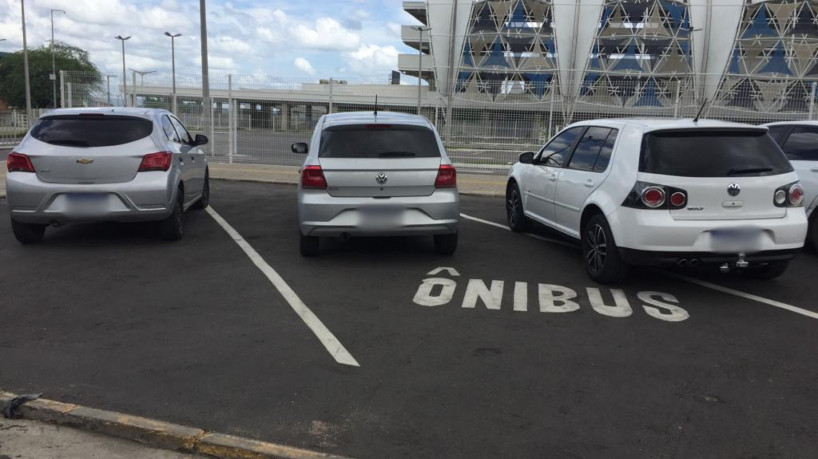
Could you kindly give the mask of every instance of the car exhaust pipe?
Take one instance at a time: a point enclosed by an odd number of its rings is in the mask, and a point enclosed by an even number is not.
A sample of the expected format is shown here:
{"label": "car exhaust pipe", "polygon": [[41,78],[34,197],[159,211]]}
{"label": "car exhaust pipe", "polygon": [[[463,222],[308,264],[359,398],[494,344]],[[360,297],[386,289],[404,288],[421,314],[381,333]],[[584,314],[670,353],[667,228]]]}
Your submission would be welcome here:
{"label": "car exhaust pipe", "polygon": [[49,225],[54,228],[57,228],[63,225],[59,222],[55,220],[53,220],[49,222]]}
{"label": "car exhaust pipe", "polygon": [[730,271],[730,267],[729,263],[725,263],[720,266],[720,272],[724,274],[729,273]]}
{"label": "car exhaust pipe", "polygon": [[677,266],[684,268],[688,267],[689,264],[687,259],[681,259],[676,262]]}
{"label": "car exhaust pipe", "polygon": [[341,241],[346,242],[350,240],[351,239],[351,235],[347,232],[343,232],[345,233],[341,233],[339,237]]}
{"label": "car exhaust pipe", "polygon": [[701,262],[701,260],[697,258],[696,258],[689,260],[689,267],[693,268],[698,266]]}

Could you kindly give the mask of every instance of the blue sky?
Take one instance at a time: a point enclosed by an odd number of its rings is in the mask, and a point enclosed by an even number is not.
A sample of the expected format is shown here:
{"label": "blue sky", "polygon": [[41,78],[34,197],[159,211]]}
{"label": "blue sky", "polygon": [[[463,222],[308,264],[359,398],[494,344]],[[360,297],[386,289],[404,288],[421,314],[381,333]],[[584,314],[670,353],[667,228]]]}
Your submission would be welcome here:
{"label": "blue sky", "polygon": [[[418,22],[402,10],[402,0],[207,0],[210,69],[212,73],[261,77],[272,76],[284,77],[343,78],[351,80],[387,80],[390,71],[397,68],[397,54],[414,52],[400,40],[400,26]],[[121,50],[117,35],[133,36],[126,44],[127,67],[145,71],[170,72],[170,39],[163,35],[165,31],[184,34],[176,40],[177,73],[194,75],[200,73],[199,0],[26,0],[26,17],[29,47],[39,46],[50,40],[50,9],[64,9],[68,14],[55,14],[56,38],[89,51],[93,62],[105,73],[121,74]],[[20,0],[0,0],[0,40],[0,51],[15,51],[22,47]]]}

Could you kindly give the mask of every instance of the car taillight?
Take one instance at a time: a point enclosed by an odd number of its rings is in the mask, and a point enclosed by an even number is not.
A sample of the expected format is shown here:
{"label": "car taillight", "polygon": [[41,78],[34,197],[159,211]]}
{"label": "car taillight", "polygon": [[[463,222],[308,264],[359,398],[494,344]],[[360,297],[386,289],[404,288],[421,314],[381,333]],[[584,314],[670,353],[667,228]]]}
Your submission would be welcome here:
{"label": "car taillight", "polygon": [[327,183],[322,170],[321,166],[315,165],[311,165],[309,166],[305,166],[302,170],[301,183],[302,189],[327,189]]}
{"label": "car taillight", "polygon": [[35,170],[28,156],[20,153],[12,152],[14,153],[9,154],[7,160],[7,166],[8,172],[30,172],[34,174]]}
{"label": "car taillight", "polygon": [[457,187],[456,170],[453,165],[444,165],[446,164],[440,166],[435,182],[435,188],[442,188]]}
{"label": "car taillight", "polygon": [[778,207],[799,207],[803,205],[804,197],[804,191],[802,186],[797,182],[778,187],[774,193],[774,205]]}
{"label": "car taillight", "polygon": [[791,186],[789,190],[789,201],[791,206],[797,207],[803,205],[804,191],[800,184],[796,183]]}
{"label": "car taillight", "polygon": [[145,155],[142,160],[139,167],[138,172],[155,171],[167,171],[170,167],[172,160],[172,154],[168,152],[159,152]]}
{"label": "car taillight", "polygon": [[663,188],[655,186],[649,186],[642,191],[641,196],[642,203],[646,206],[650,208],[657,208],[662,206],[665,202],[665,198],[666,194]]}
{"label": "car taillight", "polygon": [[688,197],[687,191],[678,188],[657,184],[641,182],[636,183],[622,205],[628,207],[643,209],[663,209],[676,210],[684,208],[687,205]]}

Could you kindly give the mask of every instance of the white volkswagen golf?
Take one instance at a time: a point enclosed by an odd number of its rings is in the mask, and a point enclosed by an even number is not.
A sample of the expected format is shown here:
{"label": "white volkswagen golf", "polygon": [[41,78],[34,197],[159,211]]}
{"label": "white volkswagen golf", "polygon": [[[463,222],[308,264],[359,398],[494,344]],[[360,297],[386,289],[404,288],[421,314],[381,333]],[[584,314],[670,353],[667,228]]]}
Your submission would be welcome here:
{"label": "white volkswagen golf", "polygon": [[568,126],[536,153],[524,153],[512,168],[508,178],[506,207],[509,227],[515,231],[523,231],[536,221],[580,240],[586,269],[591,278],[602,283],[622,281],[630,264],[695,266],[701,263],[717,263],[723,272],[735,269],[750,277],[768,279],[781,275],[804,244],[807,222],[803,206],[804,192],[792,167],[764,127],[707,120],[629,119],[583,121]]}

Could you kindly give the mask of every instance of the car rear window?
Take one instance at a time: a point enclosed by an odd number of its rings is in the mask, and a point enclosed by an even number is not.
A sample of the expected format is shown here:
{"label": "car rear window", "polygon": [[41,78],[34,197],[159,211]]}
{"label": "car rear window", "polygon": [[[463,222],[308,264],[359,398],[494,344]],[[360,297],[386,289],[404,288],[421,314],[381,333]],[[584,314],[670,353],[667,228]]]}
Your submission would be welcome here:
{"label": "car rear window", "polygon": [[333,126],[322,131],[318,156],[325,158],[390,158],[441,157],[436,136],[431,129],[420,126],[411,126],[375,124],[365,125]]}
{"label": "car rear window", "polygon": [[695,130],[657,131],[646,134],[643,138],[639,168],[639,172],[667,175],[691,177],[765,176],[782,174],[793,170],[783,153],[766,131],[746,129],[742,130]]}
{"label": "car rear window", "polygon": [[55,116],[42,118],[36,122],[31,131],[31,136],[40,141],[54,145],[78,147],[102,147],[126,144],[150,136],[153,130],[153,122],[142,118],[110,115],[96,116],[70,115],[72,116]]}

